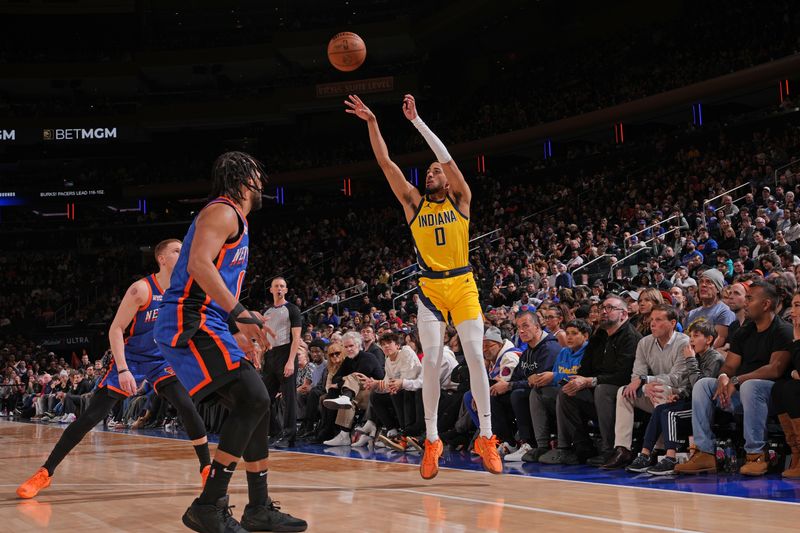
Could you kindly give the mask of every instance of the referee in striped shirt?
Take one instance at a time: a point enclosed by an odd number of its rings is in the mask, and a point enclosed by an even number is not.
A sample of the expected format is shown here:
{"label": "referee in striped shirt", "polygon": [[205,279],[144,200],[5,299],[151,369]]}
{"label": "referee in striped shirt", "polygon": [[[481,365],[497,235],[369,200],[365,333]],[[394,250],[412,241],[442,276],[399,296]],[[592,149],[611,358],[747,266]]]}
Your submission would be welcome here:
{"label": "referee in striped shirt", "polygon": [[271,281],[270,291],[274,303],[265,310],[263,314],[268,320],[269,325],[275,333],[275,338],[268,334],[271,349],[265,353],[262,371],[264,380],[274,405],[275,398],[279,392],[284,400],[283,430],[277,441],[272,444],[275,448],[286,448],[294,445],[296,434],[297,410],[296,390],[297,354],[301,340],[302,324],[302,316],[299,308],[286,300],[287,287],[286,280],[280,276]]}

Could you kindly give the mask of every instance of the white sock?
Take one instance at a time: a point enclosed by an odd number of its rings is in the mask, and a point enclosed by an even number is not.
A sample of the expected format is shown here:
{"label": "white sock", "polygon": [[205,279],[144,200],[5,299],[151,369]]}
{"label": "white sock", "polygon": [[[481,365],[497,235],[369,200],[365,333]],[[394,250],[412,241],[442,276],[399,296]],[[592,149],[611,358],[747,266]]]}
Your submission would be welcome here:
{"label": "white sock", "polygon": [[463,321],[456,327],[469,370],[471,391],[477,407],[481,437],[491,438],[492,434],[491,415],[491,409],[488,378],[483,357],[483,319],[480,317],[476,319]]}

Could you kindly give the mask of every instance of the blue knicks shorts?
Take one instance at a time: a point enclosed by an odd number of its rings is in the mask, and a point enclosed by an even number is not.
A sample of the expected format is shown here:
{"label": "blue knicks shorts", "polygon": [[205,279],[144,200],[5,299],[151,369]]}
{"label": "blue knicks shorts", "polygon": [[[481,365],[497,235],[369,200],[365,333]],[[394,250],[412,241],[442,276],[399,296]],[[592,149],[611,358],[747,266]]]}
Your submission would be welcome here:
{"label": "blue knicks shorts", "polygon": [[204,323],[188,342],[187,346],[175,347],[158,342],[159,350],[175,371],[180,381],[188,391],[193,400],[200,401],[214,391],[237,378],[241,361],[245,360],[245,355],[226,326],[224,331],[220,328],[213,328]]}
{"label": "blue knicks shorts", "polygon": [[[177,380],[176,374],[170,365],[162,358],[144,358],[140,359],[132,358],[128,358],[126,354],[128,368],[136,381],[138,387],[145,378],[153,387],[158,394],[158,386],[163,386],[173,381]],[[97,388],[106,388],[110,395],[126,398],[131,395],[122,390],[120,385],[116,362],[112,359],[107,372],[99,384]]]}

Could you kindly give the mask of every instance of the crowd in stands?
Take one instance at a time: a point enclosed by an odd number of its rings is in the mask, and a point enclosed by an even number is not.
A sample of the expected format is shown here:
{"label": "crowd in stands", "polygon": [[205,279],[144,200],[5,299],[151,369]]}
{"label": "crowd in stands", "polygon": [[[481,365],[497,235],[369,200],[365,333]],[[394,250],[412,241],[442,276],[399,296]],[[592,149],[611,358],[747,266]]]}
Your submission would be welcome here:
{"label": "crowd in stands", "polygon": [[[473,236],[500,230],[477,242],[470,257],[481,286],[487,324],[483,351],[492,385],[493,424],[507,461],[536,461],[552,464],[590,464],[656,474],[717,470],[715,432],[739,438],[715,417],[718,410],[740,415],[744,450],[742,474],[760,475],[777,466],[767,450],[769,405],[777,409],[786,441],[796,453],[800,416],[797,412],[798,359],[793,339],[799,337],[800,297],[795,298],[800,250],[800,212],[796,203],[800,189],[791,167],[775,179],[773,169],[794,157],[800,133],[789,121],[774,129],[731,138],[722,134],[704,144],[664,147],[658,163],[629,173],[622,169],[602,170],[592,176],[556,177],[543,183],[503,182],[483,175],[471,181],[476,199]],[[425,355],[415,333],[416,300],[412,249],[397,208],[389,203],[330,219],[312,215],[283,233],[272,228],[253,243],[249,297],[254,303],[267,300],[258,290],[270,275],[285,270],[291,297],[301,308],[319,304],[307,314],[297,387],[301,414],[300,437],[326,445],[375,444],[400,451],[418,448],[424,433],[421,411],[419,360]],[[104,367],[57,358],[23,339],[7,340],[2,348],[4,413],[67,422],[83,408]],[[475,412],[457,333],[448,327],[441,369],[440,435],[455,448],[469,448]],[[144,385],[141,393],[109,418],[111,425],[161,425],[170,421],[168,410]],[[28,276],[25,268],[6,268],[3,274],[16,283],[3,297],[22,308],[47,279],[56,288],[59,276],[78,275],[80,268],[49,271],[43,258],[41,269]],[[723,195],[703,209],[704,199],[744,183],[735,195]],[[691,434],[694,452],[688,462],[678,464],[678,454],[687,451]],[[325,258],[311,253],[331,245],[338,253]],[[635,251],[633,258],[614,264]],[[793,463],[787,475],[797,474]]]}

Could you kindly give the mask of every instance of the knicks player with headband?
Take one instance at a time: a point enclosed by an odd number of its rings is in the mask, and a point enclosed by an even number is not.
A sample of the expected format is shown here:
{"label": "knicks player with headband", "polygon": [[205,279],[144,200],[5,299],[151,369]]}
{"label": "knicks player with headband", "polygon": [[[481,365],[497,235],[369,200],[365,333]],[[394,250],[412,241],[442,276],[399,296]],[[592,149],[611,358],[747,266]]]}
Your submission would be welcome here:
{"label": "knicks player with headband", "polygon": [[156,393],[170,402],[176,409],[191,440],[200,463],[203,484],[210,470],[210,456],[204,424],[185,388],[178,380],[172,368],[160,353],[153,337],[153,332],[164,292],[163,287],[168,287],[172,273],[181,251],[181,240],[169,239],[159,243],[153,251],[160,271],[132,284],[122,299],[109,331],[109,337],[113,358],[86,411],[65,429],[43,466],[29,479],[17,489],[17,495],[22,498],[32,498],[41,490],[50,486],[54,470],[95,425],[104,419],[117,402],[135,394],[139,383],[146,380],[152,385]]}
{"label": "knicks player with headband", "polygon": [[392,190],[402,206],[415,244],[419,266],[419,293],[420,303],[417,319],[419,334],[423,350],[423,396],[426,426],[425,450],[420,466],[420,473],[424,479],[431,479],[438,474],[438,462],[443,450],[437,427],[437,410],[440,396],[439,371],[443,355],[445,327],[449,318],[457,329],[469,369],[471,388],[478,412],[480,433],[474,445],[487,471],[497,474],[502,472],[502,462],[498,454],[496,437],[492,434],[489,385],[484,363],[482,346],[484,326],[477,288],[469,261],[469,224],[471,191],[463,175],[441,141],[418,116],[413,95],[404,95],[403,112],[427,142],[437,159],[427,170],[424,196],[406,180],[398,166],[391,160],[374,114],[356,95],[350,95],[346,111],[367,122],[371,146]]}
{"label": "knicks player with headband", "polygon": [[[212,198],[192,222],[172,276],[170,288],[166,291],[155,329],[155,338],[162,353],[196,402],[212,397],[227,407],[229,413],[221,429],[218,446],[203,491],[183,515],[183,524],[200,533],[239,533],[249,531],[305,531],[307,523],[281,511],[268,496],[267,477],[270,399],[266,387],[252,361],[259,362],[262,348],[267,348],[266,332],[275,333],[266,327],[264,317],[247,309],[238,301],[248,263],[249,245],[248,214],[261,208],[266,174],[257,160],[244,152],[227,152],[216,159],[212,171]],[[240,459],[244,458],[249,502],[244,511],[241,524],[232,515],[229,504],[228,485]]]}

